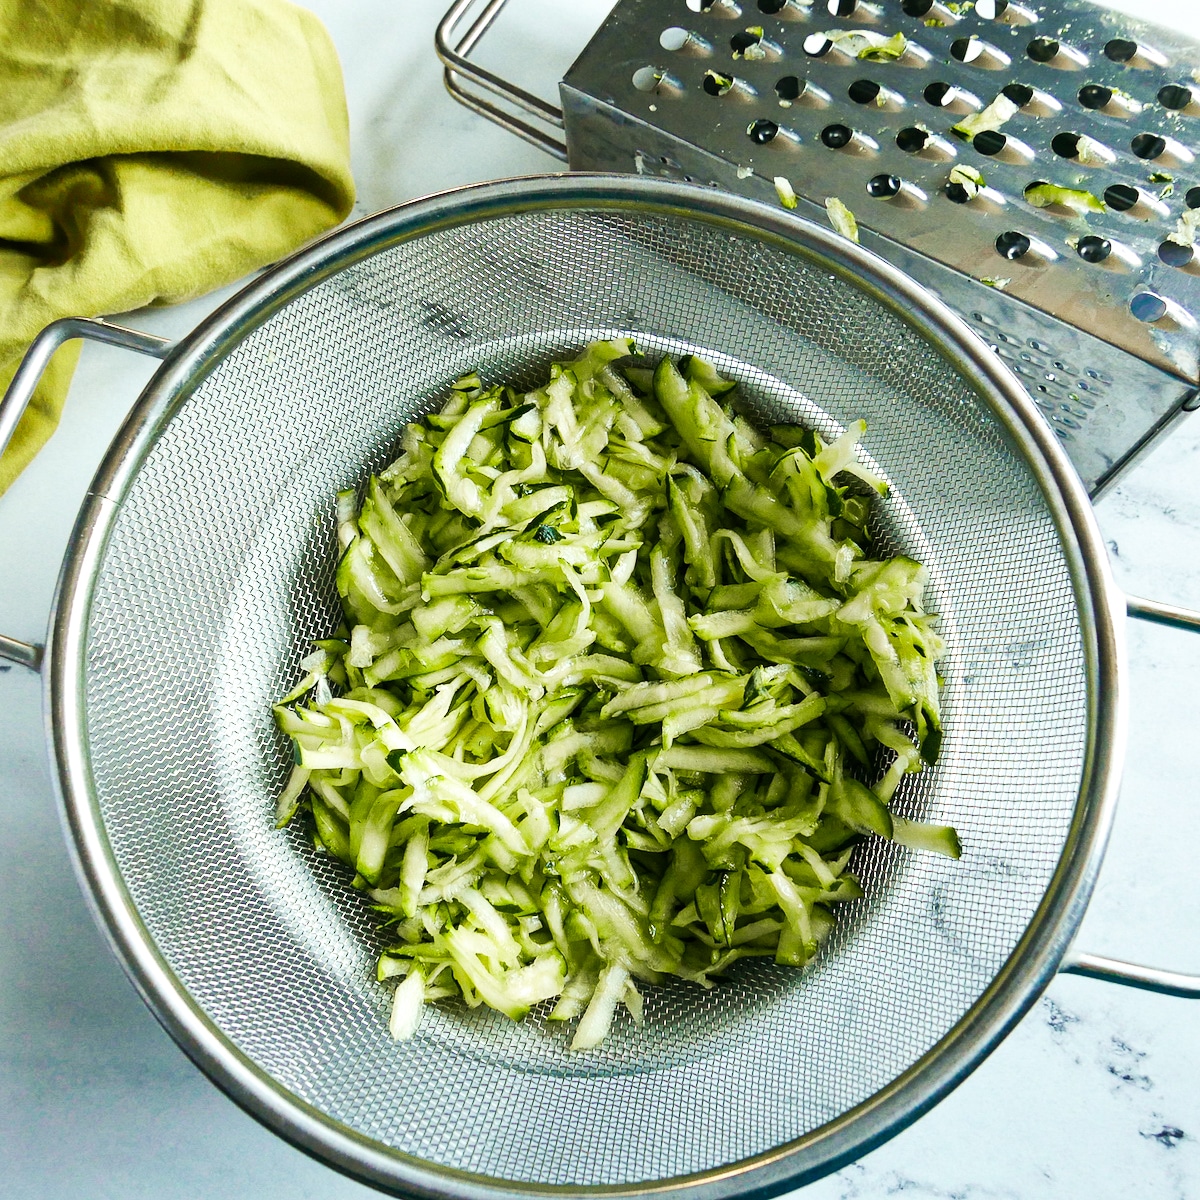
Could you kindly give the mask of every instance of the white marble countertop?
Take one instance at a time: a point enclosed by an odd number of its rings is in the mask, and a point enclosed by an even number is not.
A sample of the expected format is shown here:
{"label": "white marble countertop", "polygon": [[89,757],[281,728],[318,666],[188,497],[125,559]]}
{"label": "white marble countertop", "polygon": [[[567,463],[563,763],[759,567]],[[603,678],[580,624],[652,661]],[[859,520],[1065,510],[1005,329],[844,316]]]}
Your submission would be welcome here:
{"label": "white marble countertop", "polygon": [[[0,1196],[41,1198],[331,1200],[376,1194],[296,1152],[243,1114],[190,1064],[145,1009],[95,929],[69,864],[52,795],[38,677],[15,666],[0,673],[0,1068]],[[1029,1200],[1200,1199],[1200,1005],[1062,976],[1012,1034],[957,1091],[903,1133],[862,1160],[802,1191],[805,1200],[880,1200],[885,1197]],[[1078,943],[1090,951],[1200,972],[1200,804],[1193,758],[1200,638],[1136,625],[1131,631],[1131,747],[1112,844]],[[556,169],[554,161],[454,104],[442,88],[431,40],[445,0],[310,0],[334,36],[344,63],[352,120],[359,215],[462,182]],[[153,369],[145,360],[89,344],[73,385],[63,426],[33,466],[0,501],[0,632],[42,641],[55,580],[72,523],[100,454]],[[1136,594],[1200,607],[1200,421],[1192,419],[1149,455],[1097,507],[1119,582]],[[525,64],[526,79],[547,95],[610,4],[597,0],[513,0],[510,29],[490,52]],[[177,308],[129,315],[127,323],[171,336],[187,332],[221,296]],[[1125,0],[1131,12],[1200,35],[1200,12],[1191,0]]]}

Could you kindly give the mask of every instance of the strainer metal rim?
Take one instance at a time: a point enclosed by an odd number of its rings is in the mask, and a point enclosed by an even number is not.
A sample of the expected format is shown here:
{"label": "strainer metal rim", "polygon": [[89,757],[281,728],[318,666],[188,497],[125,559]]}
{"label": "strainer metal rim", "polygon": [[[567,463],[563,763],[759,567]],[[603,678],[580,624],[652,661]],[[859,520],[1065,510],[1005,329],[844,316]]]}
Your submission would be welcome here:
{"label": "strainer metal rim", "polygon": [[[434,1197],[497,1200],[527,1196],[640,1196],[685,1193],[703,1200],[742,1194],[770,1195],[822,1176],[869,1151],[919,1117],[967,1076],[1025,1013],[1053,977],[1080,921],[1098,874],[1113,814],[1125,743],[1124,604],[1111,578],[1102,539],[1085,490],[1057,440],[1015,377],[959,317],[930,293],[872,253],[819,226],[761,203],[691,185],[625,176],[571,174],[528,177],[460,188],[390,209],[334,232],[272,268],[235,295],[173,349],[144,390],[97,472],[71,538],[55,597],[48,651],[45,714],[56,760],[56,788],[75,866],[98,923],[149,1009],[188,1055],[232,1100],[292,1144],[352,1176],[388,1191]],[[913,1066],[859,1105],[800,1138],[750,1158],[690,1175],[619,1186],[542,1185],[496,1179],[420,1160],[360,1135],[289,1092],[236,1048],[196,1004],[163,958],[136,911],[105,833],[90,770],[83,688],[88,614],[110,531],[124,496],[172,413],[225,354],[280,307],[330,275],[391,245],[451,226],[544,208],[617,209],[696,218],[800,252],[854,282],[898,313],[967,378],[1009,435],[1043,490],[1070,569],[1084,642],[1088,697],[1088,743],[1079,796],[1059,864],[1025,934],[993,981],[957,1025]]]}

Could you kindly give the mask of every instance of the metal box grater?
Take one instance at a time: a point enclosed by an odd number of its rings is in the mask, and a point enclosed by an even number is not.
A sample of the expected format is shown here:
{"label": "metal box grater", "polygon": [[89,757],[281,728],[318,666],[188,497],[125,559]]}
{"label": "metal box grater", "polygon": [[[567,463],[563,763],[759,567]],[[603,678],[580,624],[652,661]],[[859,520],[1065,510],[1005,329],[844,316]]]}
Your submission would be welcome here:
{"label": "metal box grater", "polygon": [[[1092,494],[1098,494],[1157,435],[1200,403],[1200,261],[1191,244],[1200,213],[1200,42],[1081,0],[1020,4],[1007,0],[812,0],[620,0],[560,84],[561,111],[494,75],[467,57],[507,1],[489,0],[461,36],[476,0],[458,0],[437,35],[448,87],[458,99],[569,162],[572,169],[632,172],[697,182],[780,204],[778,179],[795,189],[797,213],[825,222],[825,199],[836,196],[856,214],[862,243],[917,279],[965,318],[1019,376],[1057,433]],[[997,117],[972,136],[951,128],[978,112]],[[1074,192],[1040,208],[1032,200],[1050,198],[1038,182]],[[515,116],[479,89],[524,110]]]}

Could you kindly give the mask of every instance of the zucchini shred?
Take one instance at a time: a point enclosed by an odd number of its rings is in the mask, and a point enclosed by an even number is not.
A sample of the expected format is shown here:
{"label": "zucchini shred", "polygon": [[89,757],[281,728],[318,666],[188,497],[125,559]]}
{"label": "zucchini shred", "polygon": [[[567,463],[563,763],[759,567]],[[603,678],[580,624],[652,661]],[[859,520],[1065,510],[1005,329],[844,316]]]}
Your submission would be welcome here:
{"label": "zucchini shred", "polygon": [[863,895],[848,867],[854,844],[869,834],[958,858],[954,829],[894,818],[887,807],[903,777],[936,760],[941,740],[936,663],[944,648],[922,601],[928,572],[910,557],[872,558],[869,495],[887,490],[855,453],[866,424],[858,420],[831,444],[799,424],[757,429],[736,408],[736,386],[700,356],[651,361],[618,339],[594,342],[527,394],[469,375],[455,382],[442,409],[405,427],[400,458],[356,492],[338,494],[338,586],[345,622],[301,663],[306,677],[274,709],[279,728],[292,739],[296,764],[276,807],[278,828],[307,812],[315,847],[346,863],[379,917],[386,941],[376,976],[396,983],[389,1027],[398,1040],[416,1032],[428,1002],[453,997],[519,1018],[542,1002],[549,1020],[579,1019],[571,1049],[592,1050],[607,1036],[618,1004],[640,1025],[644,1003],[636,985],[675,976],[706,986],[738,959],[757,955],[802,968],[834,926],[834,906]]}

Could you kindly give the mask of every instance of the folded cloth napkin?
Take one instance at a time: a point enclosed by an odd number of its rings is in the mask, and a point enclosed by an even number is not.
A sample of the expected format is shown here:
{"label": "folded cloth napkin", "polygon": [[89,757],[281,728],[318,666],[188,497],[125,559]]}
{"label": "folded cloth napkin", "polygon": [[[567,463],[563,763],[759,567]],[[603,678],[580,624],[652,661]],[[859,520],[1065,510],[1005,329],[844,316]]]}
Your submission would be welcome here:
{"label": "folded cloth napkin", "polygon": [[[347,215],[353,203],[346,106],[338,59],[326,32],[315,16],[282,0],[0,0],[0,395],[32,338],[49,322],[64,315],[93,316],[194,297],[274,260]],[[79,352],[76,342],[57,353],[0,464],[1,493],[53,433]]]}

